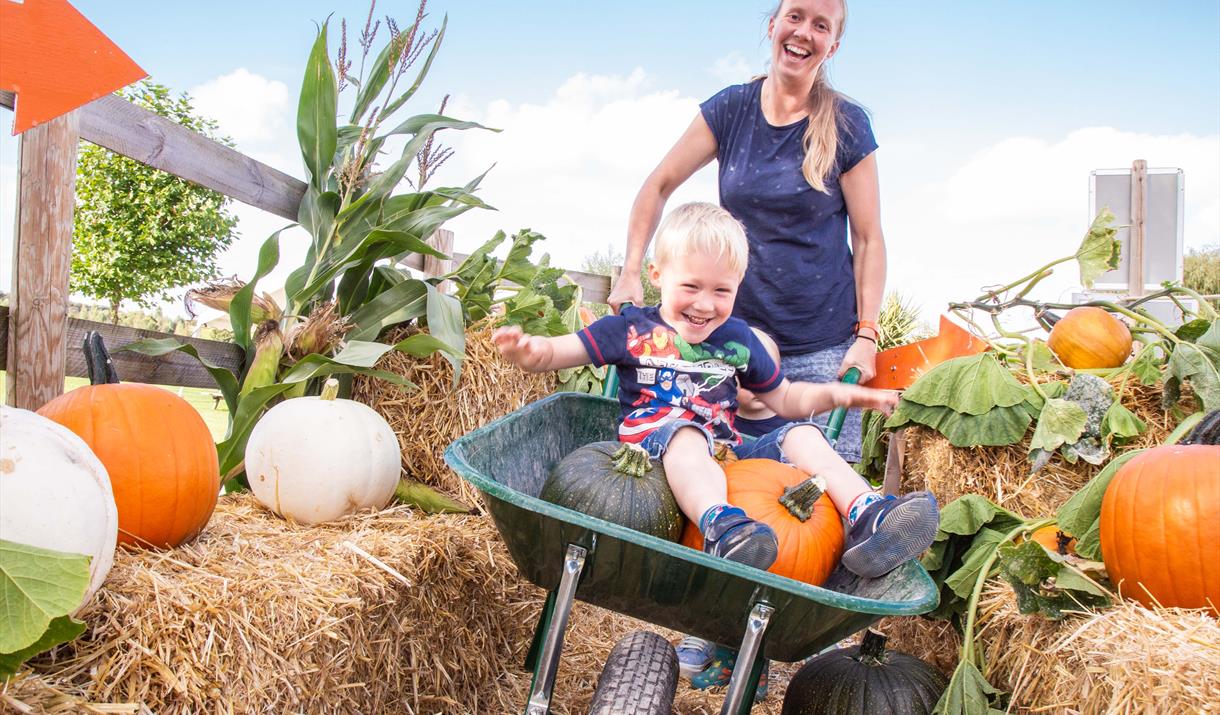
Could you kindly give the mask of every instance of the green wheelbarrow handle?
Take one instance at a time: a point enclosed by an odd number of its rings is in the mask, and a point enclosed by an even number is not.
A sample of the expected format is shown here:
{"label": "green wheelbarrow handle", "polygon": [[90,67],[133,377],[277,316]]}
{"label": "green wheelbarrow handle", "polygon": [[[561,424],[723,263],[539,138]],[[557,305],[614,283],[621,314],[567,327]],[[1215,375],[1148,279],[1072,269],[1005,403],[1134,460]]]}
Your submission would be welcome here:
{"label": "green wheelbarrow handle", "polygon": [[[825,436],[829,443],[834,446],[840,433],[846,417],[847,408],[843,407],[836,407],[832,411],[828,420]],[[857,384],[861,375],[859,368],[852,367],[847,370],[840,381],[847,384]]]}

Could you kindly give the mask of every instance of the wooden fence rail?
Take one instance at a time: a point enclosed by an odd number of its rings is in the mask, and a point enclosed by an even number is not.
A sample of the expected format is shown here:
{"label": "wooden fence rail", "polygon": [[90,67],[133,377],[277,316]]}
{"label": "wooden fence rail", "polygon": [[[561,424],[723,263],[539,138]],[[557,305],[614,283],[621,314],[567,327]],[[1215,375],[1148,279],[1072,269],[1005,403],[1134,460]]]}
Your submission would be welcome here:
{"label": "wooden fence rail", "polygon": [[[45,221],[31,221],[14,236],[13,282],[15,290],[24,275],[29,296],[13,294],[15,312],[0,305],[0,369],[8,370],[10,387],[7,398],[10,404],[32,408],[62,392],[63,376],[87,376],[80,345],[86,331],[97,329],[114,348],[138,339],[171,337],[193,344],[209,362],[235,369],[243,362],[241,349],[230,343],[191,338],[76,319],[66,319],[67,275],[47,274],[46,266],[67,261],[62,241],[49,239],[71,223],[70,211],[48,231]],[[181,126],[115,95],[108,95],[77,109],[70,119],[72,130],[85,140],[276,215],[295,221],[306,184],[291,176]],[[127,381],[179,386],[214,387],[212,378],[194,359],[179,352],[156,358],[125,352],[113,354],[120,375]],[[401,265],[435,276],[468,256],[452,250],[452,235],[442,230],[436,244],[451,255],[451,261],[433,262],[418,254],[408,257]],[[63,178],[63,185],[47,186],[45,180],[29,180],[23,169],[19,193],[29,206],[39,207],[55,192],[72,194],[71,183]],[[604,304],[611,286],[610,277],[569,270],[566,276],[582,288],[584,300]],[[14,93],[0,90],[0,106],[14,109]],[[74,137],[65,142],[74,146]]]}

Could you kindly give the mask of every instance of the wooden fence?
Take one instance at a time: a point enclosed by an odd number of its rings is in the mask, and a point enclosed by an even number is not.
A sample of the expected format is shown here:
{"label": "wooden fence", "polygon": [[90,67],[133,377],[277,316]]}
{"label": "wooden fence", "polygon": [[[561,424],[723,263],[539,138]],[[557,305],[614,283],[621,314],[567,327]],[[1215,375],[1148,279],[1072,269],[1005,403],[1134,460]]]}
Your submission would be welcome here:
{"label": "wooden fence", "polygon": [[[0,343],[7,348],[0,356],[0,368],[6,371],[8,404],[33,410],[62,393],[64,376],[86,376],[79,348],[86,330],[99,330],[110,345],[122,345],[137,339],[171,337],[193,344],[209,362],[236,369],[245,357],[236,345],[68,318],[68,280],[78,142],[83,139],[268,212],[295,221],[305,183],[112,94],[20,135],[18,203],[14,241],[11,306],[0,309]],[[121,351],[113,356],[124,381],[183,386],[213,387],[215,382],[196,360],[177,352],[156,358]],[[434,277],[449,271],[453,261],[465,260],[466,254],[452,252],[452,233],[442,229],[431,242],[453,259],[441,262],[416,254],[402,264]],[[581,286],[586,301],[604,302],[610,290],[610,277],[567,270],[568,279]],[[0,90],[0,107],[14,108],[14,94]]]}

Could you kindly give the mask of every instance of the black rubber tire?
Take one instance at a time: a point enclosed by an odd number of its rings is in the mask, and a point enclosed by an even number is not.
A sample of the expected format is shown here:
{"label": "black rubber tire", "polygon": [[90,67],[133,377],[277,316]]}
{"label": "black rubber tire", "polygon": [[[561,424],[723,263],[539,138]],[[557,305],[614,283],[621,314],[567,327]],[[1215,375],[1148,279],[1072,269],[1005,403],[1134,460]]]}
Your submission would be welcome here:
{"label": "black rubber tire", "polygon": [[676,652],[671,644],[658,634],[646,631],[636,631],[622,638],[611,651],[601,674],[590,707],[590,715],[671,715],[679,671]]}

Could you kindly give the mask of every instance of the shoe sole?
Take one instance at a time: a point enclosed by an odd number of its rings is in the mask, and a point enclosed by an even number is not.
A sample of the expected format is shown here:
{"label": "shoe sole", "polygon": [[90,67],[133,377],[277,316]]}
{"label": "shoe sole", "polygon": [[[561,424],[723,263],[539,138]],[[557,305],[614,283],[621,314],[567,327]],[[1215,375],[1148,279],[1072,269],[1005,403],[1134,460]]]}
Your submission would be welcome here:
{"label": "shoe sole", "polygon": [[709,658],[700,666],[679,662],[679,672],[681,676],[689,680],[690,679],[702,672],[711,664],[713,658]]}
{"label": "shoe sole", "polygon": [[935,505],[927,500],[912,500],[894,507],[884,518],[885,530],[877,533],[862,543],[846,551],[842,558],[842,565],[851,572],[866,578],[877,578],[893,570],[903,563],[918,556],[930,545],[935,537],[939,522],[939,515]]}
{"label": "shoe sole", "polygon": [[774,536],[767,538],[768,534],[762,533],[756,533],[738,543],[720,556],[725,559],[764,570],[768,569],[775,561],[778,555],[778,545]]}

